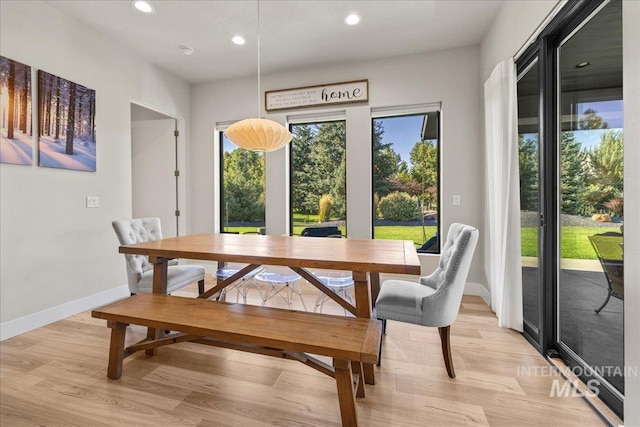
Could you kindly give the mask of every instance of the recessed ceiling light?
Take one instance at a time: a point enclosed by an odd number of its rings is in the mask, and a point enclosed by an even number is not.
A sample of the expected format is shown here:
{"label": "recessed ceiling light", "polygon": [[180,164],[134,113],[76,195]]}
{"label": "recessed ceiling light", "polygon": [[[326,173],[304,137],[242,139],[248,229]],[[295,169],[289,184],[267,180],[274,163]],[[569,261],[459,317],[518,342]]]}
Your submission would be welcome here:
{"label": "recessed ceiling light", "polygon": [[361,18],[359,15],[355,14],[349,14],[345,19],[346,24],[350,25],[354,25],[358,24],[361,20]]}
{"label": "recessed ceiling light", "polygon": [[591,65],[591,62],[587,61],[583,61],[585,62],[581,62],[575,65],[575,68],[583,68],[587,66]]}
{"label": "recessed ceiling light", "polygon": [[189,56],[193,54],[194,53],[194,49],[192,47],[185,45],[181,45],[180,48],[184,54]]}
{"label": "recessed ceiling light", "polygon": [[140,11],[144,13],[153,13],[154,11],[153,5],[152,7],[151,4],[146,1],[140,0],[133,0],[132,3],[135,8]]}
{"label": "recessed ceiling light", "polygon": [[232,42],[237,45],[244,45],[246,41],[245,40],[242,36],[235,36],[232,38]]}

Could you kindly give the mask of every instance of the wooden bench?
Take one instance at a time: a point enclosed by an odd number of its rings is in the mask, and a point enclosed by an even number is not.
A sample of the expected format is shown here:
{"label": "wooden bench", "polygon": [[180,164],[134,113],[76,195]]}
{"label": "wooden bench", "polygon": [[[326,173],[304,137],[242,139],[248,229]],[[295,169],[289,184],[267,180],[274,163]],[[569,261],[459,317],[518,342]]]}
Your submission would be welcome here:
{"label": "wooden bench", "polygon": [[[335,378],[337,387],[342,422],[343,426],[356,426],[355,396],[364,397],[362,363],[376,363],[381,335],[380,321],[373,319],[351,318],[239,304],[233,304],[201,299],[154,294],[138,294],[133,296],[93,310],[91,316],[107,320],[107,326],[112,328],[107,376],[116,380],[122,375],[123,358],[142,350],[154,350],[161,346],[187,341],[296,360]],[[163,330],[178,331],[165,337],[161,336],[155,339],[146,339],[125,349],[125,334],[128,323]],[[332,366],[305,353],[332,357]]]}

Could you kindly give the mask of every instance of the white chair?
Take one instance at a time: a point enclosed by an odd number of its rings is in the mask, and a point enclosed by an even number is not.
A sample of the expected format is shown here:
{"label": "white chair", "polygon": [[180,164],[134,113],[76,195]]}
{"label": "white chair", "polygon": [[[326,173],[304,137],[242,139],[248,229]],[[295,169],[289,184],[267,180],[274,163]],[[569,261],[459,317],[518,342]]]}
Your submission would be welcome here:
{"label": "white chair", "polygon": [[378,319],[383,319],[383,332],[384,334],[387,319],[427,326],[438,327],[441,340],[443,356],[449,377],[455,378],[450,346],[450,326],[457,318],[468,273],[479,234],[478,230],[470,226],[454,223],[448,231],[447,238],[442,250],[438,267],[432,274],[420,278],[418,283],[400,280],[388,280],[383,283],[376,302],[376,315]]}
{"label": "white chair", "polygon": [[[334,270],[316,270],[311,273],[321,282],[332,291],[353,305],[354,302],[351,290],[355,284],[351,272]],[[322,312],[323,304],[330,299],[324,292],[320,291],[319,292],[315,303],[314,312]],[[345,310],[344,309],[345,316],[349,316],[352,314]]]}
{"label": "white chair", "polygon": [[297,294],[306,312],[307,308],[300,288],[297,282],[301,279],[301,276],[287,268],[281,267],[267,267],[261,272],[254,276],[256,283],[261,284],[258,288],[262,301],[264,307],[270,299],[279,296],[287,303],[290,309],[292,308],[293,298],[293,294]]}
{"label": "white chair", "polygon": [[[143,218],[141,219],[119,220],[113,221],[112,225],[121,245],[127,245],[162,239],[160,218]],[[151,293],[153,289],[153,267],[146,256],[125,254],[129,290],[132,295],[141,292]],[[204,293],[204,283],[205,271],[204,267],[193,265],[178,265],[178,260],[170,260],[167,275],[167,293],[169,294],[197,281],[199,294]]]}
{"label": "white chair", "polygon": [[[243,303],[247,305],[247,297],[250,285],[253,281],[254,276],[264,270],[264,267],[259,267],[248,273],[234,283],[223,289],[220,294],[220,300],[225,302],[228,292],[234,289],[236,290],[236,303],[239,302],[239,297],[243,296]],[[225,280],[237,273],[246,266],[245,264],[223,263],[219,263],[219,267],[216,273],[216,277],[219,283],[220,282]]]}

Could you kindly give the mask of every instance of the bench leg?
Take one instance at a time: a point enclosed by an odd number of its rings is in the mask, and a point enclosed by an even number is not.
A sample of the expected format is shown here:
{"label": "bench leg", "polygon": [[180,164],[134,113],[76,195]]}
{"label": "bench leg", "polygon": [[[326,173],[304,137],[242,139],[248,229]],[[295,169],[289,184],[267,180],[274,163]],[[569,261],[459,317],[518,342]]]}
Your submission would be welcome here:
{"label": "bench leg", "polygon": [[351,364],[352,372],[354,376],[358,375],[357,376],[358,381],[356,385],[356,397],[361,398],[365,398],[364,380],[364,376],[362,363],[358,362],[353,362],[352,360]]}
{"label": "bench leg", "polygon": [[[164,331],[162,330],[149,327],[148,330],[147,335],[147,339],[150,340],[157,340],[163,337],[164,335]],[[157,347],[156,347],[145,350],[145,354],[148,356],[155,356],[157,353]]]}
{"label": "bench leg", "polygon": [[108,368],[107,377],[112,379],[116,379],[120,378],[122,371],[126,330],[127,324],[118,322],[108,322],[108,325],[111,329],[111,333]]}
{"label": "bench leg", "polygon": [[333,365],[335,369],[335,376],[342,422],[342,425],[346,427],[357,427],[357,422],[355,406],[355,399],[351,363],[350,361],[333,359]]}

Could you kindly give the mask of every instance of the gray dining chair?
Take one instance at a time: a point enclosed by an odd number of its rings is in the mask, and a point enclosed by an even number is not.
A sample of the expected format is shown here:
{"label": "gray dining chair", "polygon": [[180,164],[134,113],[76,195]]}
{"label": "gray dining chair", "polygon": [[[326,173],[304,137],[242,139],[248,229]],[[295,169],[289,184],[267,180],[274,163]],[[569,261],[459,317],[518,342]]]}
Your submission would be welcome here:
{"label": "gray dining chair", "polygon": [[426,326],[438,327],[444,360],[449,377],[455,378],[455,374],[450,347],[450,326],[457,318],[465,285],[479,233],[477,229],[468,225],[454,223],[450,227],[441,253],[438,268],[428,276],[419,277],[419,283],[401,280],[386,280],[382,285],[376,303],[376,317],[383,320],[383,333],[386,332],[386,319]]}
{"label": "gray dining chair", "polygon": [[[141,218],[139,219],[117,220],[111,223],[121,245],[127,245],[162,239],[160,218]],[[142,292],[149,293],[153,292],[153,266],[146,256],[125,254],[129,290],[132,295]],[[197,281],[199,294],[204,293],[204,283],[205,271],[204,267],[196,265],[179,265],[177,260],[170,260],[167,275],[167,293],[169,294]]]}

